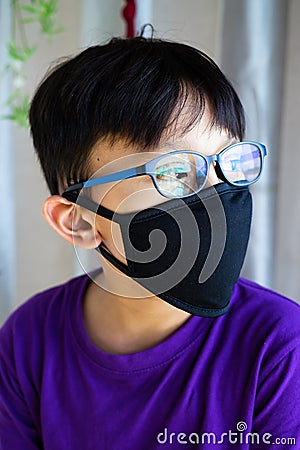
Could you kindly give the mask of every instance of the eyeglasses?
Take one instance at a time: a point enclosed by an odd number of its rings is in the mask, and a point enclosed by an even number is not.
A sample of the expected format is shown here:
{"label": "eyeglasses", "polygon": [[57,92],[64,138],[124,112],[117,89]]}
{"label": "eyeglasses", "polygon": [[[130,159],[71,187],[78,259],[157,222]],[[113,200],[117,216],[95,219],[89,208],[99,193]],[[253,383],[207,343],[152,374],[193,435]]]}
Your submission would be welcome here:
{"label": "eyeglasses", "polygon": [[143,175],[150,176],[156,189],[162,196],[170,198],[184,198],[199,192],[206,184],[208,177],[210,164],[215,163],[215,170],[219,179],[233,186],[248,186],[255,182],[260,178],[263,168],[264,158],[267,154],[266,147],[262,143],[248,141],[233,144],[223,149],[220,153],[208,156],[195,151],[185,150],[180,150],[167,153],[136,167],[131,168],[69,186],[62,196],[72,201],[78,196],[81,189],[104,184],[123,180]]}

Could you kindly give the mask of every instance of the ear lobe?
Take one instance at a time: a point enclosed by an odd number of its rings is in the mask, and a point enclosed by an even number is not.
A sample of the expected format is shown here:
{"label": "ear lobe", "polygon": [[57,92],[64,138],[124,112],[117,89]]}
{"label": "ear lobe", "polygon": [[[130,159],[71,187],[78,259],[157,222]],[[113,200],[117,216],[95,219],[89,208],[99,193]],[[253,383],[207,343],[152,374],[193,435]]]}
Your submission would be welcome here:
{"label": "ear lobe", "polygon": [[83,216],[81,207],[58,195],[54,195],[47,198],[43,204],[42,213],[46,221],[57,233],[71,244],[85,248],[95,248],[101,244],[101,238],[100,234],[96,228],[92,218],[87,214]]}

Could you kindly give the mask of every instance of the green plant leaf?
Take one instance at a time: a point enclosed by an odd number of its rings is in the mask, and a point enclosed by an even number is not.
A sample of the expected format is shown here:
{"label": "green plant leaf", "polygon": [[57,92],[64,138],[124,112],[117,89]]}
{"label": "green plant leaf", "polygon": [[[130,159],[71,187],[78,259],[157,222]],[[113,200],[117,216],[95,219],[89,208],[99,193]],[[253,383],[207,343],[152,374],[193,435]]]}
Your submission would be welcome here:
{"label": "green plant leaf", "polygon": [[26,5],[25,4],[21,4],[20,6],[19,4],[19,8],[24,11],[34,14],[38,14],[39,13],[39,9],[35,7]]}
{"label": "green plant leaf", "polygon": [[23,60],[26,61],[32,57],[36,51],[37,50],[37,46],[35,45],[36,46],[28,47],[23,48],[23,55],[25,59]]}
{"label": "green plant leaf", "polygon": [[30,102],[29,95],[25,93],[16,92],[8,99],[7,104],[9,107],[11,112],[8,114],[2,117],[15,122],[22,127],[29,128],[29,120],[28,115]]}
{"label": "green plant leaf", "polygon": [[10,58],[14,60],[22,60],[22,58],[21,58],[15,42],[14,41],[10,41],[8,44],[8,53]]}
{"label": "green plant leaf", "polygon": [[64,29],[57,21],[58,0],[27,0],[27,3],[21,0],[10,0],[12,7],[14,23],[11,40],[7,44],[8,58],[8,62],[1,71],[0,76],[9,71],[13,74],[13,89],[7,103],[10,109],[10,113],[2,117],[13,121],[23,127],[28,128],[29,124],[28,118],[29,102],[29,96],[23,92],[23,85],[27,77],[24,71],[24,63],[31,59],[37,49],[37,45],[31,45],[27,35],[27,24],[35,24],[39,25],[41,33],[52,39],[54,35],[61,33]]}
{"label": "green plant leaf", "polygon": [[21,62],[25,62],[32,57],[36,50],[37,46],[33,46],[31,47],[27,46],[21,47],[22,46],[17,46],[15,42],[11,40],[8,44],[8,51],[9,57],[13,60],[19,61]]}

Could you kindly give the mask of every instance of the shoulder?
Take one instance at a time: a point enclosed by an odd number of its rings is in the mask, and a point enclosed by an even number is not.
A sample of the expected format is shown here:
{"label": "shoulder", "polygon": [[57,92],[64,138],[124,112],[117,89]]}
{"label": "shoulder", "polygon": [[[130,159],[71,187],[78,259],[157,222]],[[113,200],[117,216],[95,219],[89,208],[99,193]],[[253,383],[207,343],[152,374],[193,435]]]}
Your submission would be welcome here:
{"label": "shoulder", "polygon": [[262,286],[252,281],[240,278],[236,284],[233,296],[233,307],[236,313],[244,313],[252,317],[256,317],[260,320],[270,322],[274,325],[274,322],[281,322],[281,325],[295,324],[298,329],[300,322],[300,305],[294,301],[268,288]]}
{"label": "shoulder", "polygon": [[82,296],[89,279],[88,275],[82,275],[71,279],[59,285],[50,288],[36,294],[27,300],[10,315],[0,330],[0,342],[2,346],[8,341],[12,344],[22,343],[22,345],[26,345],[26,342],[31,342],[35,339],[40,340],[41,335],[45,332],[45,326],[51,324],[58,330],[64,317],[64,312],[68,307],[70,302],[75,301],[81,294]]}
{"label": "shoulder", "polygon": [[62,347],[62,342],[71,340],[71,334],[70,318],[72,310],[80,300],[90,279],[88,275],[82,275],[61,284],[38,293],[26,301],[11,314],[0,330],[0,384],[8,386],[16,379],[15,386],[21,386],[24,392],[30,391],[30,386],[34,385],[36,390],[39,389],[42,371],[46,360],[56,358]]}
{"label": "shoulder", "polygon": [[15,321],[22,320],[33,313],[41,316],[45,315],[50,308],[56,305],[62,306],[64,300],[70,299],[70,295],[77,296],[80,291],[88,281],[88,275],[81,275],[56,286],[51,287],[43,291],[38,292],[23,303],[11,314],[4,325]]}
{"label": "shoulder", "polygon": [[247,339],[248,346],[257,347],[266,368],[272,369],[272,366],[278,363],[292,351],[299,351],[300,345],[300,305],[294,301],[272,290],[253,282],[240,277],[235,287],[232,299],[232,306],[229,311],[229,318],[238,330],[239,334]]}

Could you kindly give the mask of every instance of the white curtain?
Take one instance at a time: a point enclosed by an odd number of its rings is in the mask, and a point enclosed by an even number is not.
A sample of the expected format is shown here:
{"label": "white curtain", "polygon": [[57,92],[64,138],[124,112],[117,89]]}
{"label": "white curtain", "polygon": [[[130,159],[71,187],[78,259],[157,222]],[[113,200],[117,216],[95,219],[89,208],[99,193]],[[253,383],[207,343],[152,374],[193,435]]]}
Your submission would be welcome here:
{"label": "white curtain", "polygon": [[239,94],[246,111],[247,130],[245,139],[261,141],[266,144],[268,149],[268,155],[265,160],[265,168],[261,180],[253,186],[252,190],[254,202],[254,215],[249,249],[243,271],[243,275],[267,286],[274,287],[275,283],[274,277],[275,229],[278,169],[282,99],[287,9],[288,4],[287,0],[223,0],[222,17],[222,29],[220,35],[219,61],[222,69],[232,82]]}

